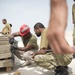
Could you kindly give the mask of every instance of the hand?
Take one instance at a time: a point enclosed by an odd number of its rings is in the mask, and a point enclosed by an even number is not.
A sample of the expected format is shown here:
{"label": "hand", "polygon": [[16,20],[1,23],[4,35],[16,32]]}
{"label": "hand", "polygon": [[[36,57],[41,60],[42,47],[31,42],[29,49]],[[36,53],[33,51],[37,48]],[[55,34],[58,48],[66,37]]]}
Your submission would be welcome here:
{"label": "hand", "polygon": [[14,43],[14,38],[9,38],[9,43],[12,44]]}
{"label": "hand", "polygon": [[15,50],[19,48],[18,47],[17,45],[11,45],[11,50]]}
{"label": "hand", "polygon": [[36,55],[35,51],[32,55],[32,57],[33,59]]}

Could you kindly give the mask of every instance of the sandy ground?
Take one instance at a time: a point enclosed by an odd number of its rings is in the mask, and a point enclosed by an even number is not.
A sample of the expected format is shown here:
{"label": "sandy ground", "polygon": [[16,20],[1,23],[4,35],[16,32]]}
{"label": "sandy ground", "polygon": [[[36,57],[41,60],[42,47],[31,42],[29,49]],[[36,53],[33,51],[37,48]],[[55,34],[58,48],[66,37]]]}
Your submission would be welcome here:
{"label": "sandy ground", "polygon": [[[17,58],[15,60],[15,65],[12,71],[10,72],[6,72],[5,69],[0,69],[0,75],[13,75],[14,72],[18,70],[20,71],[21,75],[54,75],[55,74],[54,71],[52,71],[39,67],[34,64],[30,65],[31,66],[26,66],[21,68],[20,65],[21,64],[25,61],[22,61]],[[68,75],[75,75],[75,59],[71,60],[73,61],[67,66],[69,66],[69,70],[68,70],[70,74]]]}

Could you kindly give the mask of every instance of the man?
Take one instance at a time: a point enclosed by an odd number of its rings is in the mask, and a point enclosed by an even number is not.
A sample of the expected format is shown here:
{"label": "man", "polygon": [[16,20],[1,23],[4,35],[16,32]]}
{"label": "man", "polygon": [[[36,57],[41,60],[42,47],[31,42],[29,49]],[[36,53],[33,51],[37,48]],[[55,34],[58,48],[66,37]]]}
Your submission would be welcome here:
{"label": "man", "polygon": [[[73,27],[73,45],[75,45],[75,3],[74,3],[72,7],[72,17],[74,26]],[[75,54],[73,55],[74,57],[75,59]],[[74,2],[75,2],[75,0],[73,0]]]}
{"label": "man", "polygon": [[[23,58],[26,62],[20,66],[25,66],[31,64],[30,60],[26,58],[29,57],[31,57],[27,55],[26,52],[26,51],[32,51],[30,52],[31,54],[33,49],[34,50],[38,50],[37,40],[36,36],[31,33],[30,30],[30,29],[27,25],[23,24],[20,28],[20,31],[18,32],[12,33],[10,36],[10,40],[8,41],[12,44],[13,44],[14,38],[15,37],[20,36],[22,39],[24,46],[25,47],[18,47],[15,45],[11,45],[11,48],[12,52],[14,50],[14,52],[14,53],[17,57],[21,59],[21,53],[18,51],[23,51]],[[15,49],[16,49],[15,51],[14,48]]]}
{"label": "man", "polygon": [[67,15],[68,15],[67,11],[68,13],[67,9],[68,11],[67,6],[66,0],[50,0],[50,5],[51,11],[49,12],[51,12],[50,16],[50,20],[48,29],[47,33],[47,37],[49,41],[50,46],[54,53],[59,54],[73,53],[75,53],[75,52],[74,48],[71,48],[68,44],[64,36],[66,27],[67,27]]}
{"label": "man", "polygon": [[0,32],[1,33],[4,35],[9,35],[11,32],[11,28],[9,22],[8,24],[6,19],[2,19],[2,23],[5,25],[3,29],[2,28],[2,32]]}
{"label": "man", "polygon": [[[75,3],[74,3],[72,7],[72,17],[74,26],[73,29],[73,45],[75,45]],[[74,2],[75,2],[75,0],[73,0]]]}
{"label": "man", "polygon": [[35,33],[38,37],[41,36],[40,49],[39,51],[35,51],[33,55],[34,56],[34,60],[37,65],[43,67],[47,69],[52,70],[52,69],[55,70],[56,74],[55,72],[55,75],[69,75],[68,71],[67,70],[67,65],[71,63],[73,57],[72,54],[55,54],[51,51],[53,50],[51,48],[50,50],[49,43],[46,36],[47,30],[44,26],[43,24],[38,22],[38,24],[37,22],[34,26],[34,29]]}

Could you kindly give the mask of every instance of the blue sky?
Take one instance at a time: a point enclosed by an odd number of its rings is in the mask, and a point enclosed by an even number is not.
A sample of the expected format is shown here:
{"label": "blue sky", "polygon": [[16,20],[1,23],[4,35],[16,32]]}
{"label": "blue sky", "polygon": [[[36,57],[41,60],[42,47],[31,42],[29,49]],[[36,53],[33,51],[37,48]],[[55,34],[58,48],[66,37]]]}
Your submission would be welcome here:
{"label": "blue sky", "polygon": [[[19,29],[22,24],[26,24],[29,25],[30,29],[31,27],[31,32],[34,33],[33,27],[35,23],[39,22],[43,23],[47,28],[49,21],[49,11],[50,13],[49,8],[49,3],[50,5],[49,1],[51,0],[0,0],[0,31],[1,31],[4,25],[2,23],[2,19],[5,18],[9,21],[7,22],[10,23],[13,25],[12,30],[12,32],[19,31]],[[69,14],[68,12],[68,25],[67,30],[72,30],[73,29],[72,18],[72,10],[71,12],[72,8],[73,0],[67,0]]]}

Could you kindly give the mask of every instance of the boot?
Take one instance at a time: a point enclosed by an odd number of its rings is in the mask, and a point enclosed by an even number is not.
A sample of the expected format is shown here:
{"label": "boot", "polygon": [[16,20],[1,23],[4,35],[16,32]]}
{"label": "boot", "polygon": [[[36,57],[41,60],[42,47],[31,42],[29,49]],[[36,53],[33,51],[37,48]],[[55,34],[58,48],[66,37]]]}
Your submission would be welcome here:
{"label": "boot", "polygon": [[69,75],[69,73],[67,69],[68,68],[63,67],[65,66],[59,66],[61,67],[57,67],[55,71],[56,72],[55,75]]}

